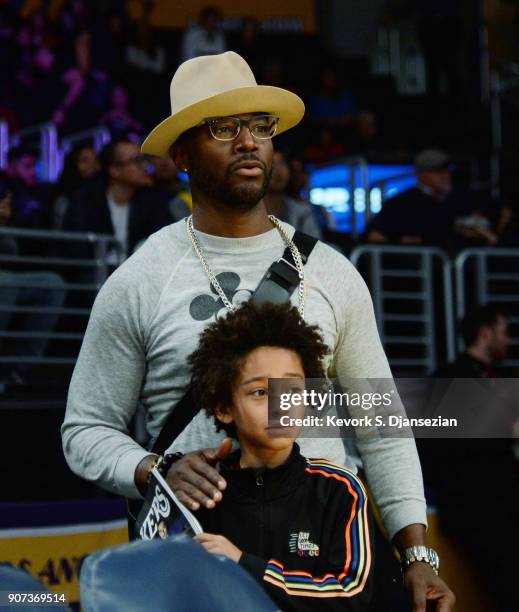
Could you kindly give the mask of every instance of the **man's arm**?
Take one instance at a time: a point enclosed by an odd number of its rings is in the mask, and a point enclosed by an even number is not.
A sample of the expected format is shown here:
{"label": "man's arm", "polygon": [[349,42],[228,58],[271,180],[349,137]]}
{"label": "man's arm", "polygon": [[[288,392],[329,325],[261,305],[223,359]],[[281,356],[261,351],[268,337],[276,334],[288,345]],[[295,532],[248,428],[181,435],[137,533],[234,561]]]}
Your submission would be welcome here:
{"label": "man's arm", "polygon": [[[368,482],[390,537],[409,525],[418,524],[426,525],[426,510],[421,469],[414,439],[366,436],[358,435],[356,442],[364,467]],[[347,288],[347,296],[343,288],[337,287],[337,310],[339,339],[335,352],[333,364],[334,375],[347,386],[359,378],[359,386],[364,380],[368,386],[381,380],[392,381],[392,374],[378,334],[370,293],[363,280],[351,264],[347,263],[347,267],[341,266],[347,276],[342,278],[342,286]]]}
{"label": "man's arm", "polygon": [[[368,481],[390,538],[400,551],[412,546],[425,544],[426,510],[421,469],[414,438],[375,438],[368,436],[364,441],[360,435],[357,440],[357,446],[363,462]],[[335,355],[335,373],[339,379],[391,379],[392,375],[378,333],[370,294],[362,278],[352,266],[347,285],[349,290],[341,337]],[[437,576],[428,564],[417,562],[410,565],[404,572],[404,582],[411,596],[414,612],[425,612],[426,600],[436,601],[436,612],[451,612],[455,601],[454,596],[445,583]]]}
{"label": "man's arm", "polygon": [[150,454],[130,438],[128,429],[139,399],[145,368],[145,359],[142,335],[138,318],[141,311],[137,295],[132,291],[129,279],[120,274],[118,269],[106,283],[96,299],[70,385],[65,418],[62,428],[63,447],[66,459],[72,471],[86,479],[94,482],[110,491],[131,497],[139,497],[134,479],[135,469],[142,459]]}

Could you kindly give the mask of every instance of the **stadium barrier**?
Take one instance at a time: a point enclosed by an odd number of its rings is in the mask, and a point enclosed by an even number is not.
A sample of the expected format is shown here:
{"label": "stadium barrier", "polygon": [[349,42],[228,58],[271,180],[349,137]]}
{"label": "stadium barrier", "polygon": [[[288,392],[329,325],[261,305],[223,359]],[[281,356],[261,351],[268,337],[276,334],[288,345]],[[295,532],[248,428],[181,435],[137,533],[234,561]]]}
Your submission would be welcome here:
{"label": "stadium barrier", "polygon": [[[512,338],[511,343],[510,357],[503,361],[503,366],[519,367],[519,249],[502,248],[480,248],[478,249],[467,249],[458,254],[454,262],[456,290],[456,315],[458,322],[462,319],[468,309],[476,305],[489,304],[501,305],[506,312]],[[459,339],[459,349],[463,348]]]}
{"label": "stadium barrier", "polygon": [[8,160],[9,140],[9,130],[8,125],[6,121],[0,120],[0,172],[6,169],[8,164]]}
{"label": "stadium barrier", "polygon": [[[379,333],[392,367],[425,374],[434,371],[441,361],[454,359],[457,348],[462,349],[456,337],[456,321],[461,319],[468,308],[478,304],[498,303],[506,306],[512,339],[512,357],[504,362],[504,366],[518,366],[519,362],[516,349],[519,345],[519,274],[518,269],[519,249],[478,248],[460,251],[453,264],[444,252],[437,248],[413,246],[364,245],[355,248],[350,255],[351,262],[361,272],[371,292]],[[38,257],[0,253],[0,268],[62,271],[68,280],[67,270],[83,276],[85,271],[90,271],[91,282],[66,281],[58,285],[42,282],[32,283],[14,272],[8,281],[0,277],[0,292],[7,287],[63,290],[69,296],[72,292],[96,294],[110,273],[109,255],[120,247],[113,236],[88,233],[51,231],[4,227],[0,227],[0,238],[22,239],[27,245],[32,241],[45,241],[50,253],[58,251],[52,246],[62,242],[78,242],[93,245],[94,258],[73,258],[56,255]],[[20,358],[10,355],[0,355],[0,364],[18,362],[56,364],[74,364],[74,357],[46,357]],[[45,310],[60,315],[88,318],[91,309],[66,305],[59,308]],[[25,306],[0,304],[0,313],[10,311],[15,314],[42,313],[41,309]],[[54,331],[43,334],[50,340],[82,340],[82,334]],[[14,340],[31,337],[31,332],[0,329],[0,339]]]}
{"label": "stadium barrier", "polygon": [[24,143],[33,144],[36,136],[40,154],[40,162],[39,177],[42,182],[51,182],[56,180],[58,175],[58,134],[56,126],[49,122],[27,127],[13,134],[9,141],[9,147],[17,146]]}
{"label": "stadium barrier", "polygon": [[[23,241],[25,245],[33,246],[43,242],[51,255],[45,257],[17,254],[16,250],[0,253],[0,313],[5,319],[7,315],[24,315],[36,317],[42,315],[51,315],[88,318],[91,309],[84,306],[86,300],[75,300],[80,306],[63,303],[64,299],[58,300],[59,306],[18,305],[20,292],[29,289],[40,290],[44,292],[61,292],[68,297],[73,293],[95,295],[108,276],[110,269],[108,257],[112,251],[120,252],[119,245],[113,236],[89,233],[48,231],[6,227],[0,227],[0,239],[11,239],[15,241]],[[29,324],[26,330],[11,330],[7,327],[0,329],[0,339],[14,341],[37,337],[48,340],[82,340],[82,334],[56,331],[32,331]],[[20,357],[15,354],[0,354],[0,364],[29,364],[74,365],[76,355],[63,357],[31,356]],[[93,258],[77,258],[60,255],[59,245],[64,242],[85,243],[93,246]],[[81,278],[80,283],[73,279],[75,273]],[[40,277],[35,278],[35,273],[40,273]],[[43,272],[48,274],[41,278]]]}
{"label": "stadium barrier", "polygon": [[[429,247],[364,245],[356,248],[350,254],[350,261],[363,275],[371,291],[376,319],[382,343],[386,349],[390,363],[393,367],[427,373],[434,371],[439,363],[439,337],[443,340],[443,352],[449,361],[455,357],[455,338],[451,265],[448,256],[440,249]],[[439,265],[438,276],[439,286],[434,271],[436,261]],[[443,300],[438,300],[438,293],[441,288]],[[363,259],[367,259],[368,267],[363,266]],[[443,321],[436,321],[441,314]]]}

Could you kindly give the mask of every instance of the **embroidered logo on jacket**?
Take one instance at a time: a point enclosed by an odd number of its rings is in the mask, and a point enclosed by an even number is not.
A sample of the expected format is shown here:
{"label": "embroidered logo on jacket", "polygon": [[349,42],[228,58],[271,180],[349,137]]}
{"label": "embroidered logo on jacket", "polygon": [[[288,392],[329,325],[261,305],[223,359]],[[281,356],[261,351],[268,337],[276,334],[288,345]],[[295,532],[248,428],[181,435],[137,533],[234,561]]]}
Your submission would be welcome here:
{"label": "embroidered logo on jacket", "polygon": [[289,547],[290,552],[295,553],[301,557],[315,557],[319,556],[319,546],[310,541],[310,532],[299,532],[290,534]]}

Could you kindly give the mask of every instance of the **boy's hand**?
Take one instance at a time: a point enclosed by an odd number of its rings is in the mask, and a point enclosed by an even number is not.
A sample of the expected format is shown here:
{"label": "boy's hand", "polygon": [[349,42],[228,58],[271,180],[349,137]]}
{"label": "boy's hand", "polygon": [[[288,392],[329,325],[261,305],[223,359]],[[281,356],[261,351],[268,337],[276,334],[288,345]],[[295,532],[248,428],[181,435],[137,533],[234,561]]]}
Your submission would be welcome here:
{"label": "boy's hand", "polygon": [[239,549],[226,538],[224,536],[207,533],[203,533],[195,536],[195,540],[199,542],[209,553],[223,555],[238,563],[242,555],[242,551]]}
{"label": "boy's hand", "polygon": [[231,438],[225,438],[217,449],[206,449],[190,453],[173,463],[167,474],[166,480],[180,501],[192,510],[198,510],[201,504],[209,509],[214,508],[216,503],[222,499],[221,491],[225,489],[227,483],[213,466],[219,461],[228,456],[232,448],[232,442]]}

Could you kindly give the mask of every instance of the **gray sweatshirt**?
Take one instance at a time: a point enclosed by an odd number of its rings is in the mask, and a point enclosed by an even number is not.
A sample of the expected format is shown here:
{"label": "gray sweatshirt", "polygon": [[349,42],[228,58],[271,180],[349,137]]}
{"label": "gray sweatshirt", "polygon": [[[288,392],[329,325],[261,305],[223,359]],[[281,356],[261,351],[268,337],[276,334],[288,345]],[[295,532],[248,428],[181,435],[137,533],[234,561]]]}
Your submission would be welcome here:
{"label": "gray sweatshirt", "polygon": [[[145,409],[147,430],[152,438],[157,436],[168,414],[183,395],[190,377],[186,357],[197,348],[199,335],[206,325],[226,313],[226,308],[212,287],[188,238],[184,221],[179,221],[152,235],[145,244],[116,270],[103,286],[96,299],[71,382],[62,433],[64,450],[68,464],[75,473],[113,492],[130,497],[139,497],[133,478],[137,464],[150,453],[128,435],[128,428],[139,404]],[[378,335],[369,291],[357,271],[345,257],[322,243],[317,243],[305,267],[307,285],[305,315],[306,322],[318,324],[332,353],[328,364],[339,379],[372,378],[391,378],[391,372]],[[413,523],[427,524],[420,464],[413,439],[367,439],[360,438],[357,444],[371,490],[391,537],[403,527]],[[282,255],[285,246],[277,229],[257,236],[235,239],[198,233],[202,250],[221,285],[235,305],[249,298],[270,264]],[[213,421],[199,414],[171,448],[187,451],[216,446],[224,435],[216,432]],[[312,457],[323,457],[355,470],[352,460],[346,456],[342,439],[299,439],[302,454]],[[290,236],[294,230],[290,225],[283,224]],[[291,301],[297,305],[298,296],[295,291]]]}

